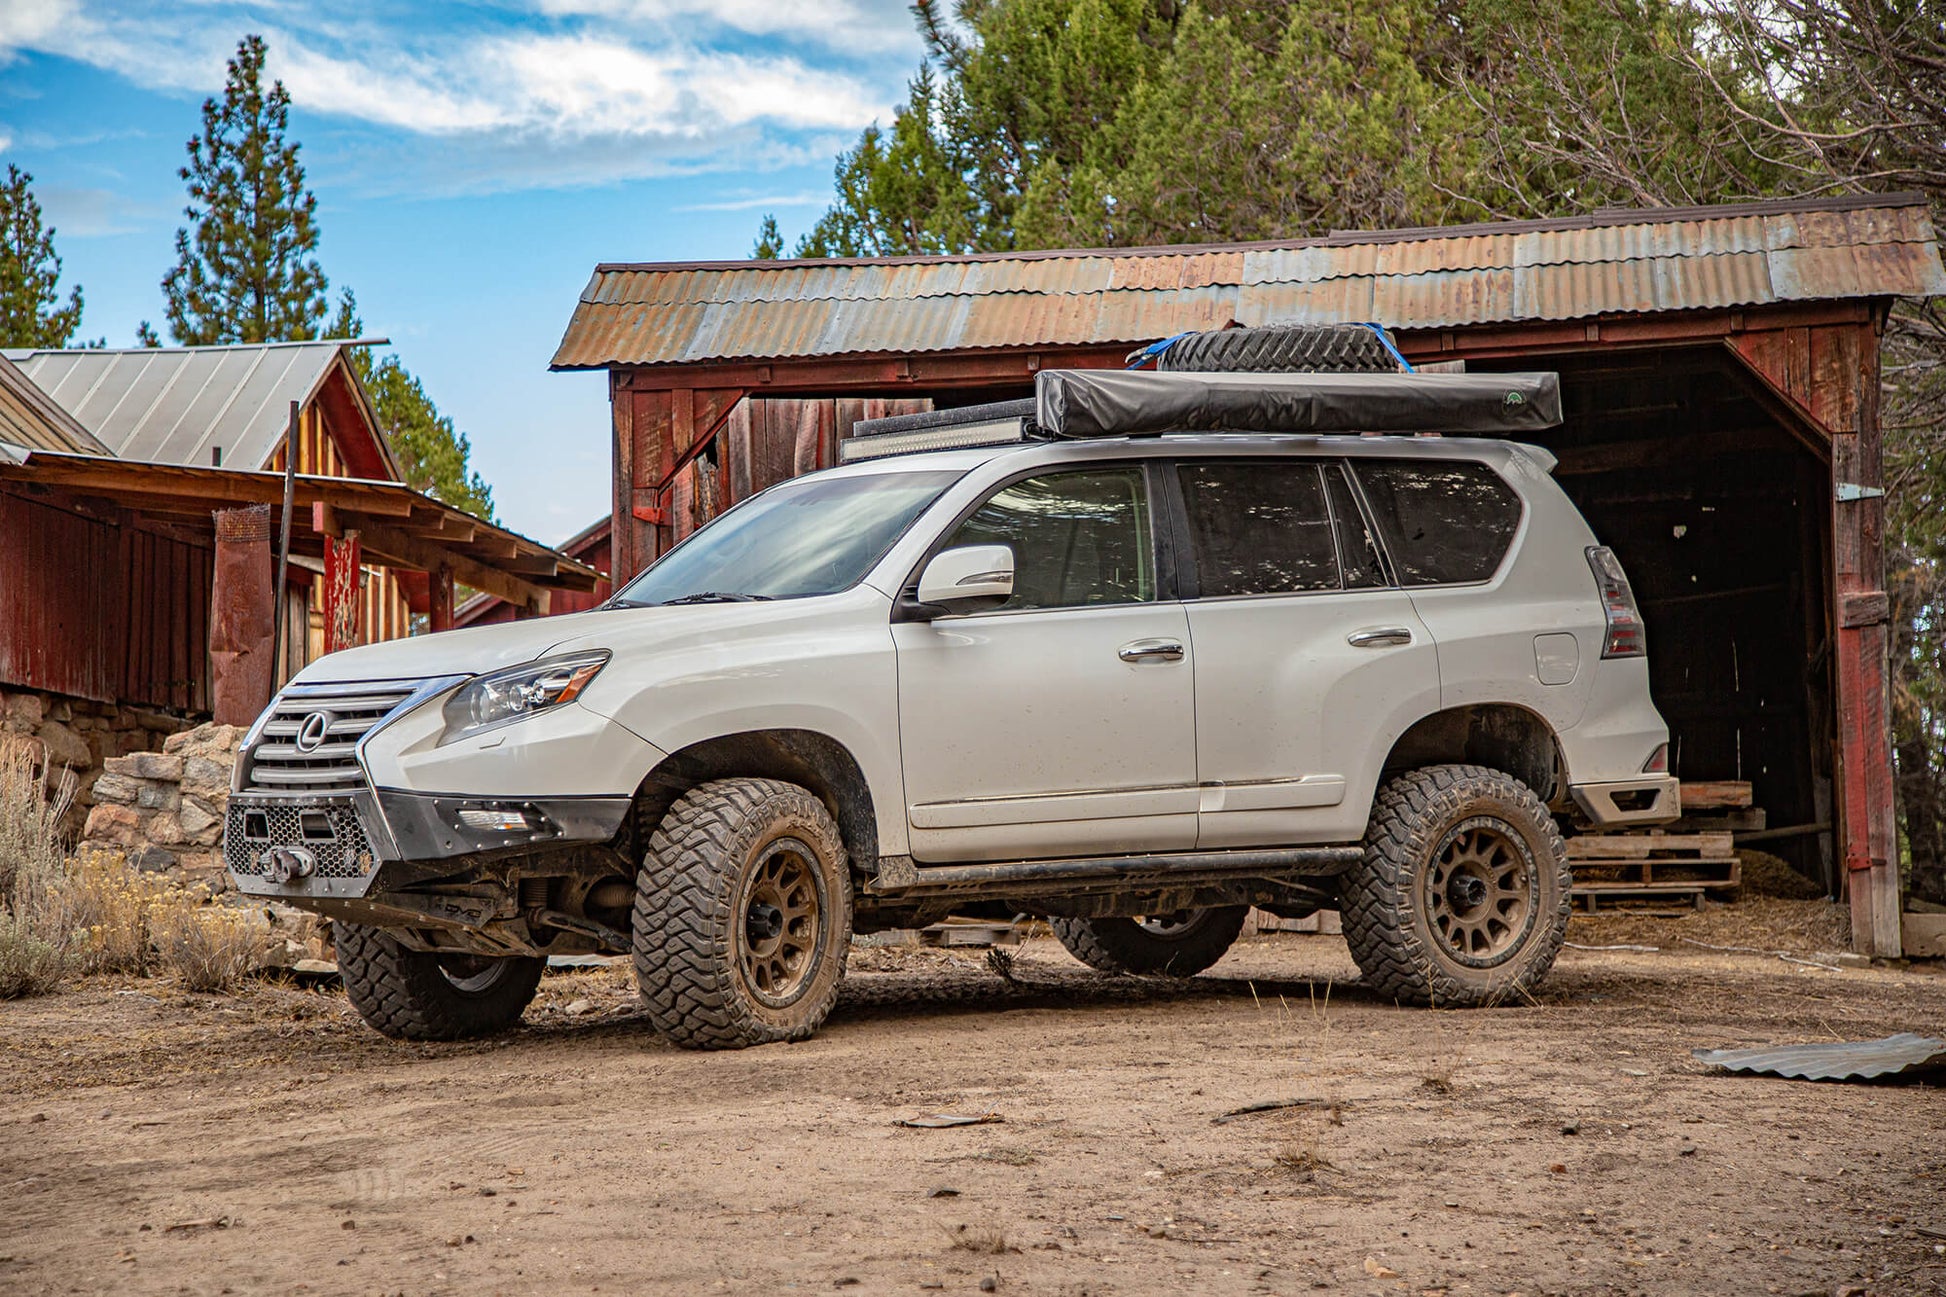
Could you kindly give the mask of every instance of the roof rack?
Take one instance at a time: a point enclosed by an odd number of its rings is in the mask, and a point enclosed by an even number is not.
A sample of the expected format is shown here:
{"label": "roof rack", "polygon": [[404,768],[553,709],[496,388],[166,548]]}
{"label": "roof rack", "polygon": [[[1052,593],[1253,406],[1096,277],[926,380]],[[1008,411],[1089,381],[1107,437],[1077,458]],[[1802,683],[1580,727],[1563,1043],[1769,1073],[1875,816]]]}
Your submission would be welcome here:
{"label": "roof rack", "polygon": [[932,450],[1048,440],[1157,435],[1170,432],[1334,434],[1404,434],[1521,435],[1557,426],[1562,422],[1559,380],[1555,373],[1457,374],[1140,372],[1099,370],[1043,370],[1036,377],[1036,398],[860,422],[839,449],[841,463]]}

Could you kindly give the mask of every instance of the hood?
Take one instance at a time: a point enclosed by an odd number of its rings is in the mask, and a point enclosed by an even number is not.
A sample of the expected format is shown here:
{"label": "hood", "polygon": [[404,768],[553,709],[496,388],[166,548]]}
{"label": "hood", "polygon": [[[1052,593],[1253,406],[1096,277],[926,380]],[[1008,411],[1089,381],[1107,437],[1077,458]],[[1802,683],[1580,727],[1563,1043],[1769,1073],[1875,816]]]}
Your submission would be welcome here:
{"label": "hood", "polygon": [[413,679],[486,673],[556,653],[601,648],[620,655],[678,649],[720,641],[725,635],[747,635],[762,624],[781,634],[831,616],[866,616],[876,624],[889,613],[890,598],[863,582],[849,591],[834,595],[769,602],[724,603],[599,610],[475,627],[358,647],[325,656],[302,670],[292,683],[306,684]]}
{"label": "hood", "polygon": [[618,613],[610,611],[528,619],[393,640],[344,650],[323,657],[305,667],[292,683],[308,684],[353,681],[411,679],[444,675],[479,674],[515,665],[543,656],[555,645],[593,631]]}

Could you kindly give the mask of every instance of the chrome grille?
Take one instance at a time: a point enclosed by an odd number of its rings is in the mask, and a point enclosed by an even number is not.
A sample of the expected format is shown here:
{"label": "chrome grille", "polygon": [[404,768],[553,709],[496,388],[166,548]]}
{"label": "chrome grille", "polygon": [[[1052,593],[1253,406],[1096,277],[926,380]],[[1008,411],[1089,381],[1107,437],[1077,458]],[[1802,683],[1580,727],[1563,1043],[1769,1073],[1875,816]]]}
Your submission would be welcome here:
{"label": "chrome grille", "polygon": [[315,860],[314,875],[323,878],[361,878],[371,870],[374,860],[368,839],[350,802],[306,799],[275,803],[232,801],[228,808],[224,845],[225,865],[238,876],[259,876],[266,873],[262,855],[274,846],[303,848]]}
{"label": "chrome grille", "polygon": [[[280,695],[249,754],[245,788],[268,791],[346,791],[363,785],[364,775],[356,759],[356,743],[412,694],[413,684],[376,686],[356,692]],[[300,748],[299,737],[309,717],[323,715],[321,742],[308,752]]]}

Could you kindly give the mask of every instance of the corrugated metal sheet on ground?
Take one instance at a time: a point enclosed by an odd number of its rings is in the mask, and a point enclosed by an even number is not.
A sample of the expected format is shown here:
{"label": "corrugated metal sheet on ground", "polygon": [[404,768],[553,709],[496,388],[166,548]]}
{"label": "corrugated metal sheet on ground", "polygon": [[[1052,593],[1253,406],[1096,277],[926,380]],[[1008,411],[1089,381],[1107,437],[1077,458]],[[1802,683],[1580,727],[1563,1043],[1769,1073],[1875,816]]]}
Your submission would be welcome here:
{"label": "corrugated metal sheet on ground", "polygon": [[1857,1042],[1821,1043],[1737,1050],[1693,1050],[1693,1055],[1699,1062],[1733,1071],[1772,1074],[1793,1079],[1822,1080],[1868,1080],[1892,1077],[1914,1077],[1946,1071],[1946,1040],[1924,1037],[1911,1033],[1901,1033],[1877,1040]]}
{"label": "corrugated metal sheet on ground", "polygon": [[286,431],[289,401],[307,401],[318,388],[344,345],[338,341],[217,347],[111,350],[14,351],[6,353],[35,384],[111,450],[121,457],[164,463],[209,465],[213,448],[221,448],[223,462],[253,469],[266,464]]}
{"label": "corrugated metal sheet on ground", "polygon": [[552,362],[559,368],[928,352],[1015,346],[1100,344],[1142,340],[1229,323],[1378,321],[1398,329],[1443,328],[1524,320],[1570,320],[1611,314],[1744,307],[1776,302],[1946,294],[1946,277],[1926,205],[1916,195],[1740,205],[1732,208],[1605,212],[1593,218],[1295,240],[1290,243],[863,261],[616,265],[597,268]]}

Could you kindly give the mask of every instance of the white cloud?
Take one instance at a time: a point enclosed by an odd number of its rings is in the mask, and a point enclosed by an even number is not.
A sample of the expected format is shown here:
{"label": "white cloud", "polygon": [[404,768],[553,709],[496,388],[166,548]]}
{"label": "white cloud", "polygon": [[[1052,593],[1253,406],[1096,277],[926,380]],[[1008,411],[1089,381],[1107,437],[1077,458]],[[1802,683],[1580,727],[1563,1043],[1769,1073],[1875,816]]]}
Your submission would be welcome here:
{"label": "white cloud", "polygon": [[797,207],[822,206],[831,200],[830,191],[809,191],[790,194],[738,198],[683,205],[675,210],[686,212],[741,212],[759,210],[775,210]]}
{"label": "white cloud", "polygon": [[[539,0],[541,15],[467,4],[420,14],[379,7],[349,10],[325,0],[156,6],[129,0],[0,0],[0,56],[25,48],[91,63],[153,89],[215,94],[240,32],[261,31],[270,45],[270,73],[286,83],[299,109],[418,138],[416,176],[469,174],[462,187],[519,187],[616,179],[711,165],[713,158],[794,160],[811,137],[843,139],[889,112],[903,87],[908,58],[872,63],[836,49],[848,34],[871,46],[898,7],[888,0]],[[792,43],[791,35],[815,35],[823,49]],[[378,188],[400,178],[364,177]],[[908,19],[902,30],[916,53]]]}
{"label": "white cloud", "polygon": [[64,238],[87,238],[123,234],[152,227],[167,214],[167,209],[133,201],[118,193],[104,188],[51,185],[37,188],[45,219]]}

